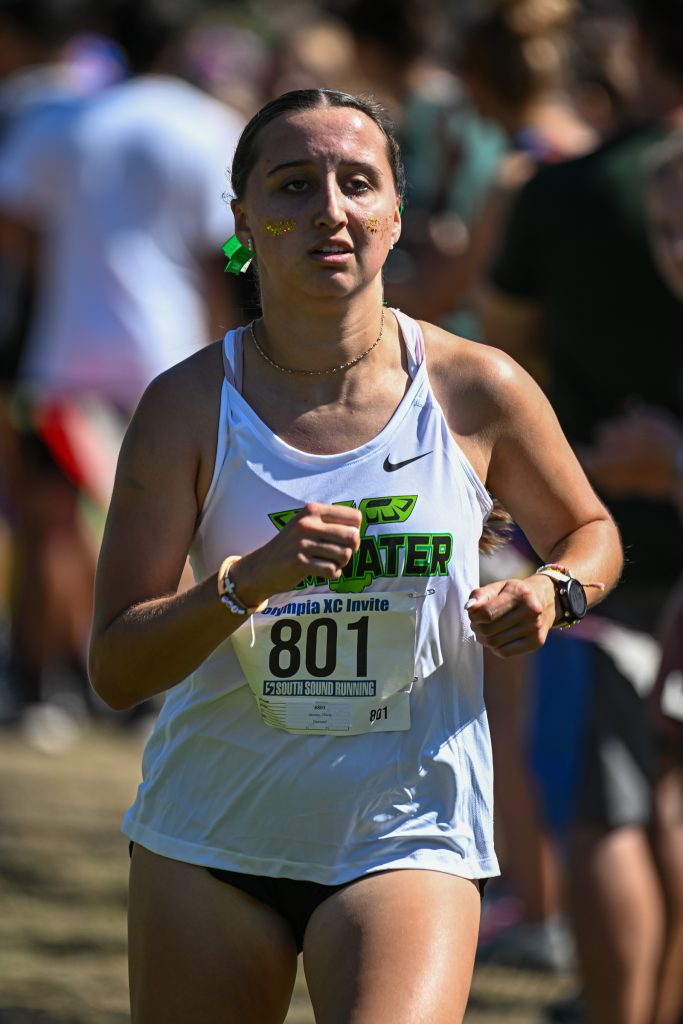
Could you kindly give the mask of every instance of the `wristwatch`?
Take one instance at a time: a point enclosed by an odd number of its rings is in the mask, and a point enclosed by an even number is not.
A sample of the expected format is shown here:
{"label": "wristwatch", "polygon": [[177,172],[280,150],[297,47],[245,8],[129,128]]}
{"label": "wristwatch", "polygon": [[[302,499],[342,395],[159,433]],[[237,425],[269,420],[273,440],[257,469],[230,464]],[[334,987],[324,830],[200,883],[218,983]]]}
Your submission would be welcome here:
{"label": "wristwatch", "polygon": [[554,564],[546,564],[536,570],[537,574],[547,575],[553,582],[561,614],[561,620],[554,625],[559,628],[569,628],[585,617],[588,606],[584,587],[577,579],[573,578],[566,567]]}

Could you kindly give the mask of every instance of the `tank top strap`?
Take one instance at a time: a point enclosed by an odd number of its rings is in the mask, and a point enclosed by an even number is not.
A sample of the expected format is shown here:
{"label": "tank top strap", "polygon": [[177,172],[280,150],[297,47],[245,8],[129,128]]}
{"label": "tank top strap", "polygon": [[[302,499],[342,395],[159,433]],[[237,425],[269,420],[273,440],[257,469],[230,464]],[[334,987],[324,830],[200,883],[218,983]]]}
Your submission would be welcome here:
{"label": "tank top strap", "polygon": [[225,379],[241,394],[243,378],[243,340],[245,328],[241,327],[228,331],[223,339],[222,354]]}
{"label": "tank top strap", "polygon": [[423,334],[418,322],[398,309],[392,307],[392,311],[396,317],[402,335],[406,350],[410,377],[414,379],[419,368],[425,358],[425,347]]}

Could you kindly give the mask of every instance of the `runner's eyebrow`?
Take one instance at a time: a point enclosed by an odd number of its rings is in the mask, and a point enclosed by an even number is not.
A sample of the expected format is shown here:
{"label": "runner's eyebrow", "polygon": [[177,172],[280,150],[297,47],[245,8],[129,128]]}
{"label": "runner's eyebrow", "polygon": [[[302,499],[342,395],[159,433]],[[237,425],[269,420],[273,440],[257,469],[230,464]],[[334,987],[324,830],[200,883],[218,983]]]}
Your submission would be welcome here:
{"label": "runner's eyebrow", "polygon": [[281,171],[291,168],[303,166],[307,161],[303,160],[295,160],[292,161],[281,163],[277,165],[267,172],[267,177],[271,176]]}
{"label": "runner's eyebrow", "polygon": [[[296,168],[300,168],[314,164],[315,161],[302,158],[278,164],[266,172],[266,178],[286,170]],[[348,161],[348,165],[367,174],[373,174],[373,169],[372,165],[358,161]]]}

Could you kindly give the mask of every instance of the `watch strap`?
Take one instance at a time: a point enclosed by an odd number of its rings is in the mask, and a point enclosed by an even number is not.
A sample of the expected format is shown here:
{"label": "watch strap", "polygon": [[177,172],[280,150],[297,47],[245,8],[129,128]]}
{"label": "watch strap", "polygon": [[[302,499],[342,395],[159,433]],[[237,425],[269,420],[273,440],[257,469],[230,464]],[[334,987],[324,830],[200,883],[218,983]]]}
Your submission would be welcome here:
{"label": "watch strap", "polygon": [[581,621],[580,617],[576,617],[571,611],[567,597],[567,586],[573,579],[579,586],[583,586],[571,573],[568,567],[555,563],[541,565],[535,573],[548,576],[554,583],[557,600],[563,615],[562,619],[554,624],[554,628],[566,629]]}

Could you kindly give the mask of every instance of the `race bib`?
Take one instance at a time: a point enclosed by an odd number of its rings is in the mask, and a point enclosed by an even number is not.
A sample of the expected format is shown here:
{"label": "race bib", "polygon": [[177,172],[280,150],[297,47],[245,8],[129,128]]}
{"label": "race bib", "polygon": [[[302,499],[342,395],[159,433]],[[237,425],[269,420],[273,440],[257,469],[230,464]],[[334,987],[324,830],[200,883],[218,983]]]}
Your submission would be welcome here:
{"label": "race bib", "polygon": [[357,596],[322,596],[269,605],[265,610],[252,616],[254,636],[247,622],[230,637],[265,724],[293,733],[351,735],[369,732],[407,730],[411,724],[409,696],[414,680],[416,595],[392,592],[361,598]]}

